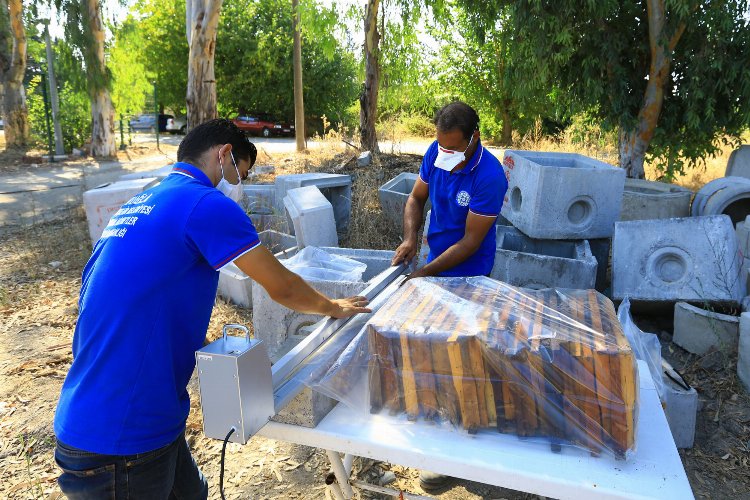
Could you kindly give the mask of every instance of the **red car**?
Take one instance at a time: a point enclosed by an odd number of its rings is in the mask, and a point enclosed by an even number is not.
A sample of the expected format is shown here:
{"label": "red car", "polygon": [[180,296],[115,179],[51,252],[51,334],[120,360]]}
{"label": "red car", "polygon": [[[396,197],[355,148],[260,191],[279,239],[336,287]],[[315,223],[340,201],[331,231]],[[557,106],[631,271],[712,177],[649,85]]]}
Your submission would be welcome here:
{"label": "red car", "polygon": [[233,121],[238,128],[248,134],[259,135],[265,137],[270,137],[273,135],[294,135],[294,126],[280,121],[267,114],[256,114],[254,115],[239,115]]}

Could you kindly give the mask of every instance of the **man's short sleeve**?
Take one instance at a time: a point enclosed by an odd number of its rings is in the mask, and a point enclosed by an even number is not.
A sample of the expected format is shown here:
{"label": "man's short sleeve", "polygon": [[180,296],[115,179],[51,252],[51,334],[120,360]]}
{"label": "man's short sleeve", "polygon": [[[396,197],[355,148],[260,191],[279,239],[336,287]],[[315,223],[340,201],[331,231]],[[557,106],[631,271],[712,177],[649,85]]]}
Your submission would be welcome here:
{"label": "man's short sleeve", "polygon": [[260,245],[260,240],[256,230],[248,216],[244,212],[234,201],[217,191],[206,195],[195,206],[186,223],[186,238],[214,269],[218,270],[248,251]]}
{"label": "man's short sleeve", "polygon": [[434,166],[435,161],[437,157],[438,146],[438,142],[434,141],[430,146],[423,157],[422,163],[420,167],[419,175],[421,180],[426,184],[429,184],[430,174]]}
{"label": "man's short sleeve", "polygon": [[488,165],[488,172],[476,181],[469,205],[470,212],[480,216],[491,217],[497,217],[500,213],[507,188],[507,181],[504,176],[503,170],[498,164],[496,169],[494,165]]}

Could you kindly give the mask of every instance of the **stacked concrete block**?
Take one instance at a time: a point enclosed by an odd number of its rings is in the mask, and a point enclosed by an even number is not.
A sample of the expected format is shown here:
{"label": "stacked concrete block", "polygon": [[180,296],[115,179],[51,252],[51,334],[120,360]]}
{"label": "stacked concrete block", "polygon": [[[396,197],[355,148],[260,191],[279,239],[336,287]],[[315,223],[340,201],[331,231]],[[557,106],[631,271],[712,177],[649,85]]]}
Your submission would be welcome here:
{"label": "stacked concrete block", "polygon": [[116,182],[103,185],[83,193],[83,201],[92,243],[96,243],[113,214],[119,210],[121,206],[127,202],[134,196],[159,183],[157,178],[143,178]]}
{"label": "stacked concrete block", "polygon": [[140,179],[149,178],[155,178],[161,181],[171,173],[173,169],[173,165],[171,164],[159,168],[146,171],[138,172],[127,174],[120,176],[119,180],[123,181]]}
{"label": "stacked concrete block", "polygon": [[730,353],[736,351],[739,335],[739,318],[696,307],[684,302],[679,302],[675,305],[674,314],[674,327],[673,342],[693,354],[704,355],[713,350],[717,350]]}
{"label": "stacked concrete block", "polygon": [[302,174],[279,175],[275,179],[276,201],[279,209],[283,210],[282,204],[289,190],[309,186],[316,186],[330,202],[333,208],[337,231],[342,234],[348,231],[351,213],[351,188],[352,184],[350,175],[319,173],[306,173]]}
{"label": "stacked concrete block", "polygon": [[293,227],[299,248],[303,248],[307,246],[328,247],[338,246],[338,241],[333,206],[320,191],[316,186],[308,186],[289,190],[283,201],[288,215],[289,226]]}
{"label": "stacked concrete block", "polygon": [[639,179],[626,179],[623,195],[620,219],[624,221],[633,220],[664,219],[686,217],[690,216],[690,204],[693,192],[680,186]]}
{"label": "stacked concrete block", "polygon": [[[321,319],[321,315],[304,314],[293,311],[273,301],[265,290],[256,283],[253,283],[253,297],[254,303],[253,324],[256,337],[265,341],[272,356],[282,354],[293,347],[294,342],[286,342],[290,339],[298,341],[303,338],[299,333],[306,327],[315,323]],[[317,280],[306,280],[312,287],[328,297],[333,298],[344,298],[359,294],[367,287],[370,280],[390,267],[395,252],[391,251],[341,248],[332,248],[321,248],[329,254],[342,256],[368,265],[361,281],[356,282]]]}
{"label": "stacked concrete block", "polygon": [[725,176],[738,176],[748,178],[750,178],[750,145],[742,145],[736,150],[732,152],[728,161],[725,173]]}
{"label": "stacked concrete block", "polygon": [[692,448],[694,442],[695,430],[698,406],[698,396],[697,391],[693,388],[686,389],[676,384],[667,377],[663,377],[665,391],[664,396],[664,406],[666,416],[675,444],[677,448]]}
{"label": "stacked concrete block", "polygon": [[738,246],[737,237],[730,219],[726,215],[672,219],[616,222],[612,257],[613,297],[619,301],[627,297],[636,302],[664,303],[682,301],[713,304],[717,303],[736,304],[746,295],[746,281],[741,275],[741,257]]}
{"label": "stacked concrete block", "polygon": [[[241,307],[252,308],[252,280],[244,273],[232,262],[220,269],[218,288],[218,295]],[[259,232],[259,237],[262,244],[279,259],[285,259],[291,257],[296,251],[296,240],[293,236],[270,230]]]}
{"label": "stacked concrete block", "polygon": [[490,277],[517,286],[534,289],[549,288],[562,288],[585,289],[594,288],[596,279],[597,263],[586,240],[571,241],[531,239],[512,226],[497,226],[497,246],[494,265]]}
{"label": "stacked concrete block", "polygon": [[506,150],[503,165],[508,180],[508,189],[501,213],[516,227],[530,237],[541,239],[583,239],[611,237],[614,223],[619,219],[625,176],[624,170],[578,154]]}
{"label": "stacked concrete block", "polygon": [[737,372],[741,382],[749,393],[750,391],[750,313],[742,313],[740,317],[740,330],[738,348]]}
{"label": "stacked concrete block", "polygon": [[729,216],[734,224],[743,221],[750,213],[750,179],[737,176],[732,176],[713,180],[701,188],[696,194],[691,207],[691,215],[695,216],[708,215],[719,215],[724,214]]}
{"label": "stacked concrete block", "polygon": [[[392,222],[399,231],[403,231],[403,220],[406,203],[418,178],[418,174],[412,173],[401,173],[380,187],[378,193],[381,206],[384,214],[388,220]],[[423,218],[431,208],[431,202],[428,200],[423,211]]]}

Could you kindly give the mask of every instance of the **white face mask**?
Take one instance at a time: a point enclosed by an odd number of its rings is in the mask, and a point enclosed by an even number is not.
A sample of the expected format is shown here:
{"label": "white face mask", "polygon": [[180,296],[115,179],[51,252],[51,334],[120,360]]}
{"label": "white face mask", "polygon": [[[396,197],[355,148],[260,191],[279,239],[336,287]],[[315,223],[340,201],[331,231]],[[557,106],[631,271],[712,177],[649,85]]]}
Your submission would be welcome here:
{"label": "white face mask", "polygon": [[438,146],[438,154],[434,164],[438,168],[450,172],[461,162],[467,159],[465,155],[471,145],[473,139],[473,135],[467,147],[463,152],[451,150]]}
{"label": "white face mask", "polygon": [[216,187],[218,189],[225,195],[234,201],[238,203],[242,200],[244,194],[243,192],[240,174],[232,153],[230,152],[231,159],[237,174],[238,184],[233,184],[229,183],[224,176],[223,165],[220,157],[219,160],[222,176],[222,178],[219,182]]}

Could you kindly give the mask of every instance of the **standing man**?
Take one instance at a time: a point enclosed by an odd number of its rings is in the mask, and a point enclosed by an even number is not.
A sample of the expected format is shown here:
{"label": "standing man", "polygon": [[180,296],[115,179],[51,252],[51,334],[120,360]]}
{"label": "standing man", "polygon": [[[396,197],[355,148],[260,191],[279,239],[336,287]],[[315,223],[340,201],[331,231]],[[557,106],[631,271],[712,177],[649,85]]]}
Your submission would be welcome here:
{"label": "standing man", "polygon": [[242,196],[242,183],[258,156],[255,147],[231,121],[218,119],[197,126],[182,140],[172,173],[159,185],[129,200],[111,219],[84,270],[79,301],[80,313],[73,339],[73,363],[63,385],[54,421],[57,444],[54,458],[63,471],[57,482],[67,498],[207,499],[208,485],[187,447],[184,434],[190,404],[187,385],[195,366],[194,352],[203,345],[217,290],[219,269],[231,262],[266,289],[273,300],[298,311],[341,317],[368,311],[365,297],[332,300],[320,294],[277,261],[260,242],[255,227],[237,203]]}
{"label": "standing man", "polygon": [[501,209],[507,186],[507,181],[497,158],[480,144],[479,118],[475,110],[463,102],[457,101],[445,106],[438,111],[435,118],[437,140],[431,144],[424,156],[419,175],[405,206],[403,243],[397,248],[392,264],[413,261],[418,249],[417,235],[421,225],[425,204],[429,197],[432,205],[429,232],[427,236],[430,252],[425,266],[412,272],[411,277],[436,276],[466,276],[489,275],[493,267],[496,243],[496,221]]}

